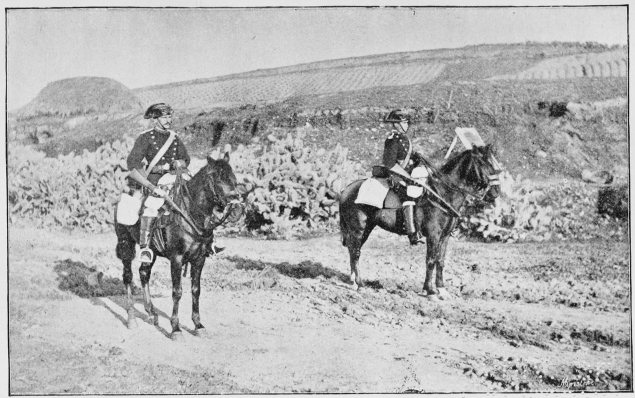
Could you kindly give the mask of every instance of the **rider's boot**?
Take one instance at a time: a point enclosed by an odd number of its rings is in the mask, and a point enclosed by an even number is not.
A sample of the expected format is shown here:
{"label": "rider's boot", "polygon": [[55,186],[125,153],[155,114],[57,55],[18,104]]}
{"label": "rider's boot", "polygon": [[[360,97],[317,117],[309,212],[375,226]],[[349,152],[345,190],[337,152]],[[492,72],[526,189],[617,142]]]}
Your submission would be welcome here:
{"label": "rider's boot", "polygon": [[225,248],[226,247],[217,245],[215,241],[213,241],[209,243],[207,249],[209,253],[214,254],[218,254],[225,250]]}
{"label": "rider's boot", "polygon": [[140,219],[140,238],[139,243],[140,247],[139,260],[141,262],[152,262],[154,255],[153,251],[148,247],[150,242],[151,232],[152,227],[155,217],[141,216]]}
{"label": "rider's boot", "polygon": [[403,203],[402,209],[404,216],[405,228],[409,238],[410,244],[414,245],[425,242],[421,232],[417,230],[414,220],[414,213],[415,201],[407,201]]}

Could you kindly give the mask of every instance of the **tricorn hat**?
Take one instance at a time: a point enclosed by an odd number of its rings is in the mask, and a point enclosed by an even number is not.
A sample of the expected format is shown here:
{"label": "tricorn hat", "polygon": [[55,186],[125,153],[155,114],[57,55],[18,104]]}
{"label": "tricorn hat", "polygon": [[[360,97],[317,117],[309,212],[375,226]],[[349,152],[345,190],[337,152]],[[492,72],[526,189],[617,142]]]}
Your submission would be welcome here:
{"label": "tricorn hat", "polygon": [[392,111],[384,118],[384,122],[392,123],[409,122],[410,122],[410,116],[406,114],[402,111],[398,109]]}
{"label": "tricorn hat", "polygon": [[155,119],[167,115],[172,115],[173,112],[171,107],[164,103],[158,103],[150,106],[146,111],[144,117],[146,119]]}

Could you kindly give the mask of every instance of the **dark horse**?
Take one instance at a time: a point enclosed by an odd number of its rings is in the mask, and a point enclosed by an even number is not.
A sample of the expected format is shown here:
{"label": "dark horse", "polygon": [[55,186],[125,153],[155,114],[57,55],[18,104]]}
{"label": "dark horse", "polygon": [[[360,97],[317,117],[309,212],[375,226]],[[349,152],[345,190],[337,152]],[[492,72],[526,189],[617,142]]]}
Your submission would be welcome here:
{"label": "dark horse", "polygon": [[[440,171],[434,170],[429,179],[429,186],[455,209],[460,209],[467,197],[474,197],[492,203],[499,194],[498,175],[501,170],[493,157],[491,145],[481,147],[476,147],[456,155],[441,167]],[[363,284],[358,269],[358,263],[362,247],[372,231],[376,226],[401,235],[405,234],[403,215],[399,207],[380,209],[367,205],[354,203],[363,180],[359,180],[352,183],[344,189],[339,199],[340,209],[340,225],[343,245],[348,248],[350,256],[351,280],[355,289]],[[423,288],[430,297],[446,299],[448,294],[444,288],[443,271],[445,254],[449,236],[458,223],[458,218],[447,211],[429,195],[424,194],[416,201],[415,221],[426,238],[426,276]],[[436,269],[436,287],[432,285],[432,273]],[[388,195],[396,195],[391,191]]]}
{"label": "dark horse", "polygon": [[[225,153],[224,158],[219,160],[208,157],[207,164],[188,181],[175,184],[174,203],[189,216],[201,234],[199,235],[194,228],[178,215],[173,215],[172,221],[162,228],[161,239],[157,239],[156,229],[150,246],[156,255],[151,263],[142,263],[139,270],[143,293],[145,310],[152,318],[154,325],[158,325],[158,315],[151,301],[149,282],[152,268],[157,256],[168,258],[171,264],[173,310],[171,320],[172,332],[171,337],[175,339],[181,336],[178,317],[179,301],[182,295],[181,277],[184,268],[191,264],[192,318],[197,336],[205,330],[200,320],[199,305],[201,274],[206,258],[210,254],[213,237],[213,229],[226,219],[228,214],[238,207],[233,205],[240,196],[237,181],[229,162],[229,153]],[[136,327],[133,304],[132,289],[132,275],[131,263],[136,253],[135,245],[138,241],[139,233],[139,224],[128,226],[114,223],[118,241],[116,249],[117,257],[123,262],[123,281],[127,291],[128,328]]]}

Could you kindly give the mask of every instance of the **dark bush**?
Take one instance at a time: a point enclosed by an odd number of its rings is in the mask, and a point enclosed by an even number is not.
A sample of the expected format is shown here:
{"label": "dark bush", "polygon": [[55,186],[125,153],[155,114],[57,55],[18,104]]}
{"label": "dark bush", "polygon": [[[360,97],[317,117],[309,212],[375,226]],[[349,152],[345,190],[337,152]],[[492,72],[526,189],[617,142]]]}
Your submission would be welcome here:
{"label": "dark bush", "polygon": [[549,116],[552,117],[563,117],[567,112],[567,103],[563,102],[554,102],[550,104],[549,111]]}
{"label": "dark bush", "polygon": [[598,198],[597,209],[599,214],[604,214],[621,219],[627,219],[629,214],[628,184],[621,184],[621,185],[604,187],[598,191]]}

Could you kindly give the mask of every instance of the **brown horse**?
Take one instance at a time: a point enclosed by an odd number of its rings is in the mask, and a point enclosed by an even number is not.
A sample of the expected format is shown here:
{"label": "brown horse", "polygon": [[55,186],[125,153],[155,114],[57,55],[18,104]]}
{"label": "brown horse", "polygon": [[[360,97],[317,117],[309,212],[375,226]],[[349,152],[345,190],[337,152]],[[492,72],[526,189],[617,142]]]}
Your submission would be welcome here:
{"label": "brown horse", "polygon": [[[474,197],[492,204],[501,191],[498,182],[498,175],[501,170],[493,157],[491,145],[465,151],[453,157],[438,171],[434,169],[429,179],[429,186],[454,209],[459,209],[468,197]],[[359,180],[352,183],[344,189],[339,199],[340,211],[340,225],[343,245],[348,248],[350,256],[351,280],[355,289],[362,285],[358,264],[362,246],[376,226],[391,232],[402,235],[406,234],[403,216],[399,206],[381,209],[367,205],[354,203],[363,180]],[[444,287],[443,273],[445,254],[449,236],[458,223],[458,218],[449,212],[430,195],[423,195],[415,203],[415,221],[426,238],[426,276],[423,289],[431,297],[444,299],[449,297]],[[435,288],[432,284],[432,274],[436,268]],[[388,194],[397,197],[393,191]]]}
{"label": "brown horse", "polygon": [[[143,291],[145,311],[152,317],[154,325],[158,325],[158,315],[151,301],[149,282],[152,268],[157,256],[168,258],[171,264],[173,310],[171,320],[172,331],[171,338],[178,339],[181,335],[178,313],[180,299],[182,295],[181,278],[184,267],[191,264],[192,318],[197,336],[206,330],[200,321],[199,306],[201,273],[207,256],[210,255],[214,229],[231,214],[233,220],[240,216],[243,207],[236,205],[243,187],[239,186],[229,162],[229,153],[225,153],[224,158],[219,160],[208,157],[207,164],[188,181],[176,185],[177,189],[174,195],[174,201],[180,209],[187,213],[197,228],[195,229],[180,216],[173,215],[173,221],[161,228],[155,228],[150,246],[156,255],[151,263],[141,263],[139,271]],[[132,289],[132,271],[131,264],[136,254],[135,244],[139,241],[139,224],[128,226],[114,222],[118,241],[116,249],[117,256],[123,263],[123,281],[127,291],[128,328],[132,328],[136,326],[133,304]]]}

